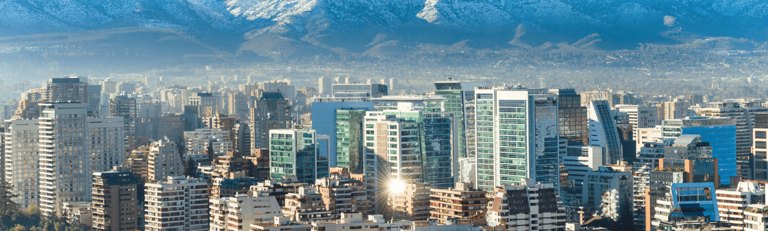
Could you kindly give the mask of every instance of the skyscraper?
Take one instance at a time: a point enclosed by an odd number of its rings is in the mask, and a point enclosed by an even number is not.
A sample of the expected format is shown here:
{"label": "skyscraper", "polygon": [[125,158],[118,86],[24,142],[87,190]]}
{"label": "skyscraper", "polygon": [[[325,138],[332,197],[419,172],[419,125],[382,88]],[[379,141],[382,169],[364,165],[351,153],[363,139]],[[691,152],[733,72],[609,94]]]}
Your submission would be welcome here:
{"label": "skyscraper", "polygon": [[123,118],[119,117],[107,117],[103,118],[87,118],[87,135],[88,153],[90,157],[90,169],[91,173],[96,172],[108,171],[114,166],[118,166],[122,165],[126,158],[125,138]]}
{"label": "skyscraper", "polygon": [[451,117],[455,131],[454,134],[455,135],[452,142],[456,143],[454,153],[457,158],[464,158],[468,157],[467,152],[465,129],[466,129],[465,100],[465,91],[462,87],[461,82],[457,81],[439,81],[434,84],[436,89],[435,94],[444,98],[443,105],[445,113]]}
{"label": "skyscraper", "polygon": [[24,208],[39,204],[39,190],[38,186],[39,170],[39,158],[38,147],[39,135],[38,119],[32,119],[30,120],[12,120],[6,122],[6,127],[4,155],[4,181],[12,187],[12,193],[18,196],[12,200]]}
{"label": "skyscraper", "polygon": [[495,186],[502,185],[516,184],[527,178],[535,179],[534,137],[535,124],[534,120],[535,110],[534,101],[527,91],[501,88],[477,88],[475,92],[476,116],[475,120],[476,138],[477,187],[482,190],[489,191],[493,190]]}
{"label": "skyscraper", "polygon": [[[344,120],[348,114],[343,115],[339,121],[338,113],[342,110],[358,110],[367,111],[373,109],[373,103],[366,101],[348,101],[347,99],[332,97],[326,98],[315,98],[315,99],[311,106],[312,124],[312,129],[316,131],[318,135],[324,135],[328,137],[328,153],[323,153],[326,151],[321,148],[320,154],[329,158],[331,166],[338,166],[338,157],[339,151],[337,147],[339,142],[337,137],[340,133],[337,126],[341,126],[341,129],[345,129],[356,121],[346,121]],[[362,123],[361,121],[357,121],[358,123]],[[343,124],[337,124],[341,122]]]}
{"label": "skyscraper", "polygon": [[40,211],[45,216],[62,216],[63,203],[88,201],[90,199],[91,185],[90,157],[88,150],[89,144],[88,136],[86,103],[55,103],[53,104],[43,104],[42,114],[39,120],[39,139],[40,173],[39,177],[40,183]]}
{"label": "skyscraper", "polygon": [[758,114],[755,114],[755,122],[754,128],[752,134],[753,146],[752,144],[753,175],[753,179],[760,180],[768,180],[768,113],[762,113]]}
{"label": "skyscraper", "polygon": [[365,116],[365,110],[352,110],[338,109],[336,113],[336,166],[346,168],[352,173],[359,174],[364,172],[363,165],[364,162],[363,123]]}
{"label": "skyscraper", "polygon": [[269,146],[269,131],[273,129],[286,129],[290,127],[291,121],[291,117],[290,113],[291,109],[290,103],[283,96],[280,92],[264,92],[259,100],[255,101],[255,106],[251,110],[251,116],[250,120],[251,124],[251,150],[255,150],[259,148],[265,148]]}
{"label": "skyscraper", "polygon": [[580,95],[573,89],[550,89],[550,93],[555,93],[558,97],[558,113],[560,134],[567,139],[568,143],[581,145],[588,144],[588,138],[587,117],[586,107],[582,106]]}
{"label": "skyscraper", "polygon": [[594,146],[601,146],[604,150],[604,164],[617,164],[624,160],[623,159],[622,148],[618,132],[611,115],[609,102],[603,100],[597,100],[589,103],[588,112],[589,141],[589,145]]}

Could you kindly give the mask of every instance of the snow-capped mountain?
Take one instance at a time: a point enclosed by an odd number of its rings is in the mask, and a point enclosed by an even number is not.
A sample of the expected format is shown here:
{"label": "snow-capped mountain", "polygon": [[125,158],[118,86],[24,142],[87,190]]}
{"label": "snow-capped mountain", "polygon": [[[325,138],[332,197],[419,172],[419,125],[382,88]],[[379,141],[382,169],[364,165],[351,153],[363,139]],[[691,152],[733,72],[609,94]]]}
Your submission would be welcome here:
{"label": "snow-capped mountain", "polygon": [[223,45],[266,56],[314,54],[352,56],[370,54],[375,51],[401,51],[427,44],[450,45],[460,43],[470,47],[510,48],[515,47],[551,47],[553,43],[582,47],[620,48],[636,47],[644,43],[675,43],[687,38],[714,37],[735,37],[764,41],[768,36],[768,1],[762,0],[479,0],[130,0],[0,0],[0,36],[11,36],[60,32],[76,32],[123,28],[168,29],[188,34],[215,47]]}

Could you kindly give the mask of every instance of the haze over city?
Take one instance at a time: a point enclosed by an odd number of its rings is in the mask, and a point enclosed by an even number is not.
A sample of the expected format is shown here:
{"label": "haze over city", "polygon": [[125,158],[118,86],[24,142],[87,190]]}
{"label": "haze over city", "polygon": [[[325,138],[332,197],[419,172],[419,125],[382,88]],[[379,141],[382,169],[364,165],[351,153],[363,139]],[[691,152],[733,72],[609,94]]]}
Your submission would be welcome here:
{"label": "haze over city", "polygon": [[758,0],[314,0],[0,0],[0,222],[0,230],[586,230],[768,230],[766,187],[768,180],[768,101],[768,2]]}

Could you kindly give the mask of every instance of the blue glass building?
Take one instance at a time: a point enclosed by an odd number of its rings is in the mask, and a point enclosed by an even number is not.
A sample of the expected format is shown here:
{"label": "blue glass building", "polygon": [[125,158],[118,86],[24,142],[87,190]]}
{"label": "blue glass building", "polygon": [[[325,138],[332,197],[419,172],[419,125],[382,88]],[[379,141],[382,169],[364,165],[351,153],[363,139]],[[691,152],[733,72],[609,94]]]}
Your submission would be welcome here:
{"label": "blue glass building", "polygon": [[731,185],[731,178],[737,176],[736,139],[736,126],[734,121],[728,118],[712,117],[693,117],[680,120],[668,120],[663,123],[663,137],[674,138],[683,135],[700,135],[701,141],[709,143],[712,148],[712,157],[718,160],[718,169],[721,186],[727,186]]}
{"label": "blue glass building", "polygon": [[698,182],[696,183],[674,183],[671,188],[672,202],[674,208],[670,214],[670,219],[681,218],[704,217],[707,221],[712,222],[719,221],[719,214],[714,184],[711,182]]}
{"label": "blue glass building", "polygon": [[325,140],[320,140],[317,144],[321,147],[329,147],[319,149],[319,155],[327,158],[331,167],[337,167],[336,146],[337,145],[336,114],[337,110],[341,109],[352,110],[373,110],[373,102],[351,101],[342,101],[339,99],[331,98],[327,98],[322,101],[313,102],[311,107],[312,123],[312,129],[315,130],[318,136],[328,136],[327,145]]}

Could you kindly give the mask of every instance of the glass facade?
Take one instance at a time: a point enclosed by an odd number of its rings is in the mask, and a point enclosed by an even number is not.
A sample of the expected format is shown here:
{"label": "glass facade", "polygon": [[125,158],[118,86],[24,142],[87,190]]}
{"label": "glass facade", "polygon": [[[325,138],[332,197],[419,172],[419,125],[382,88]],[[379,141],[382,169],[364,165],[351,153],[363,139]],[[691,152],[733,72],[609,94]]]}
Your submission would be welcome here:
{"label": "glass facade", "polygon": [[[340,102],[330,101],[328,102],[314,102],[311,107],[312,123],[312,129],[316,131],[317,135],[323,135],[328,136],[329,140],[328,146],[331,146],[327,149],[320,149],[320,155],[328,158],[331,166],[337,166],[338,157],[336,156],[338,152],[337,149],[337,129],[336,131],[337,110],[343,109],[344,110],[372,110],[374,105],[370,102]],[[328,100],[333,100],[333,98],[329,98]],[[323,153],[327,151],[329,153]]]}
{"label": "glass facade", "polygon": [[687,134],[700,135],[702,142],[708,142],[712,148],[712,157],[718,160],[718,169],[720,180],[720,186],[726,186],[731,185],[731,177],[737,176],[736,139],[736,129],[735,125],[712,125],[708,126],[701,126],[685,127],[681,128],[681,134]]}
{"label": "glass facade", "polygon": [[670,214],[670,218],[680,218],[703,217],[710,222],[714,222],[719,221],[719,215],[714,184],[710,182],[704,182],[702,183],[676,183],[672,184],[671,192],[674,209]]}
{"label": "glass facade", "polygon": [[315,142],[315,132],[311,130],[271,130],[269,139],[270,179],[279,180],[296,178],[299,182],[310,183],[315,182],[315,179],[327,176],[327,166],[319,166],[323,163],[328,163],[318,158],[317,149]]}
{"label": "glass facade", "polygon": [[346,168],[352,173],[363,173],[363,164],[364,158],[362,138],[363,132],[363,120],[365,116],[365,110],[349,110],[341,109],[336,111],[336,166]]}

